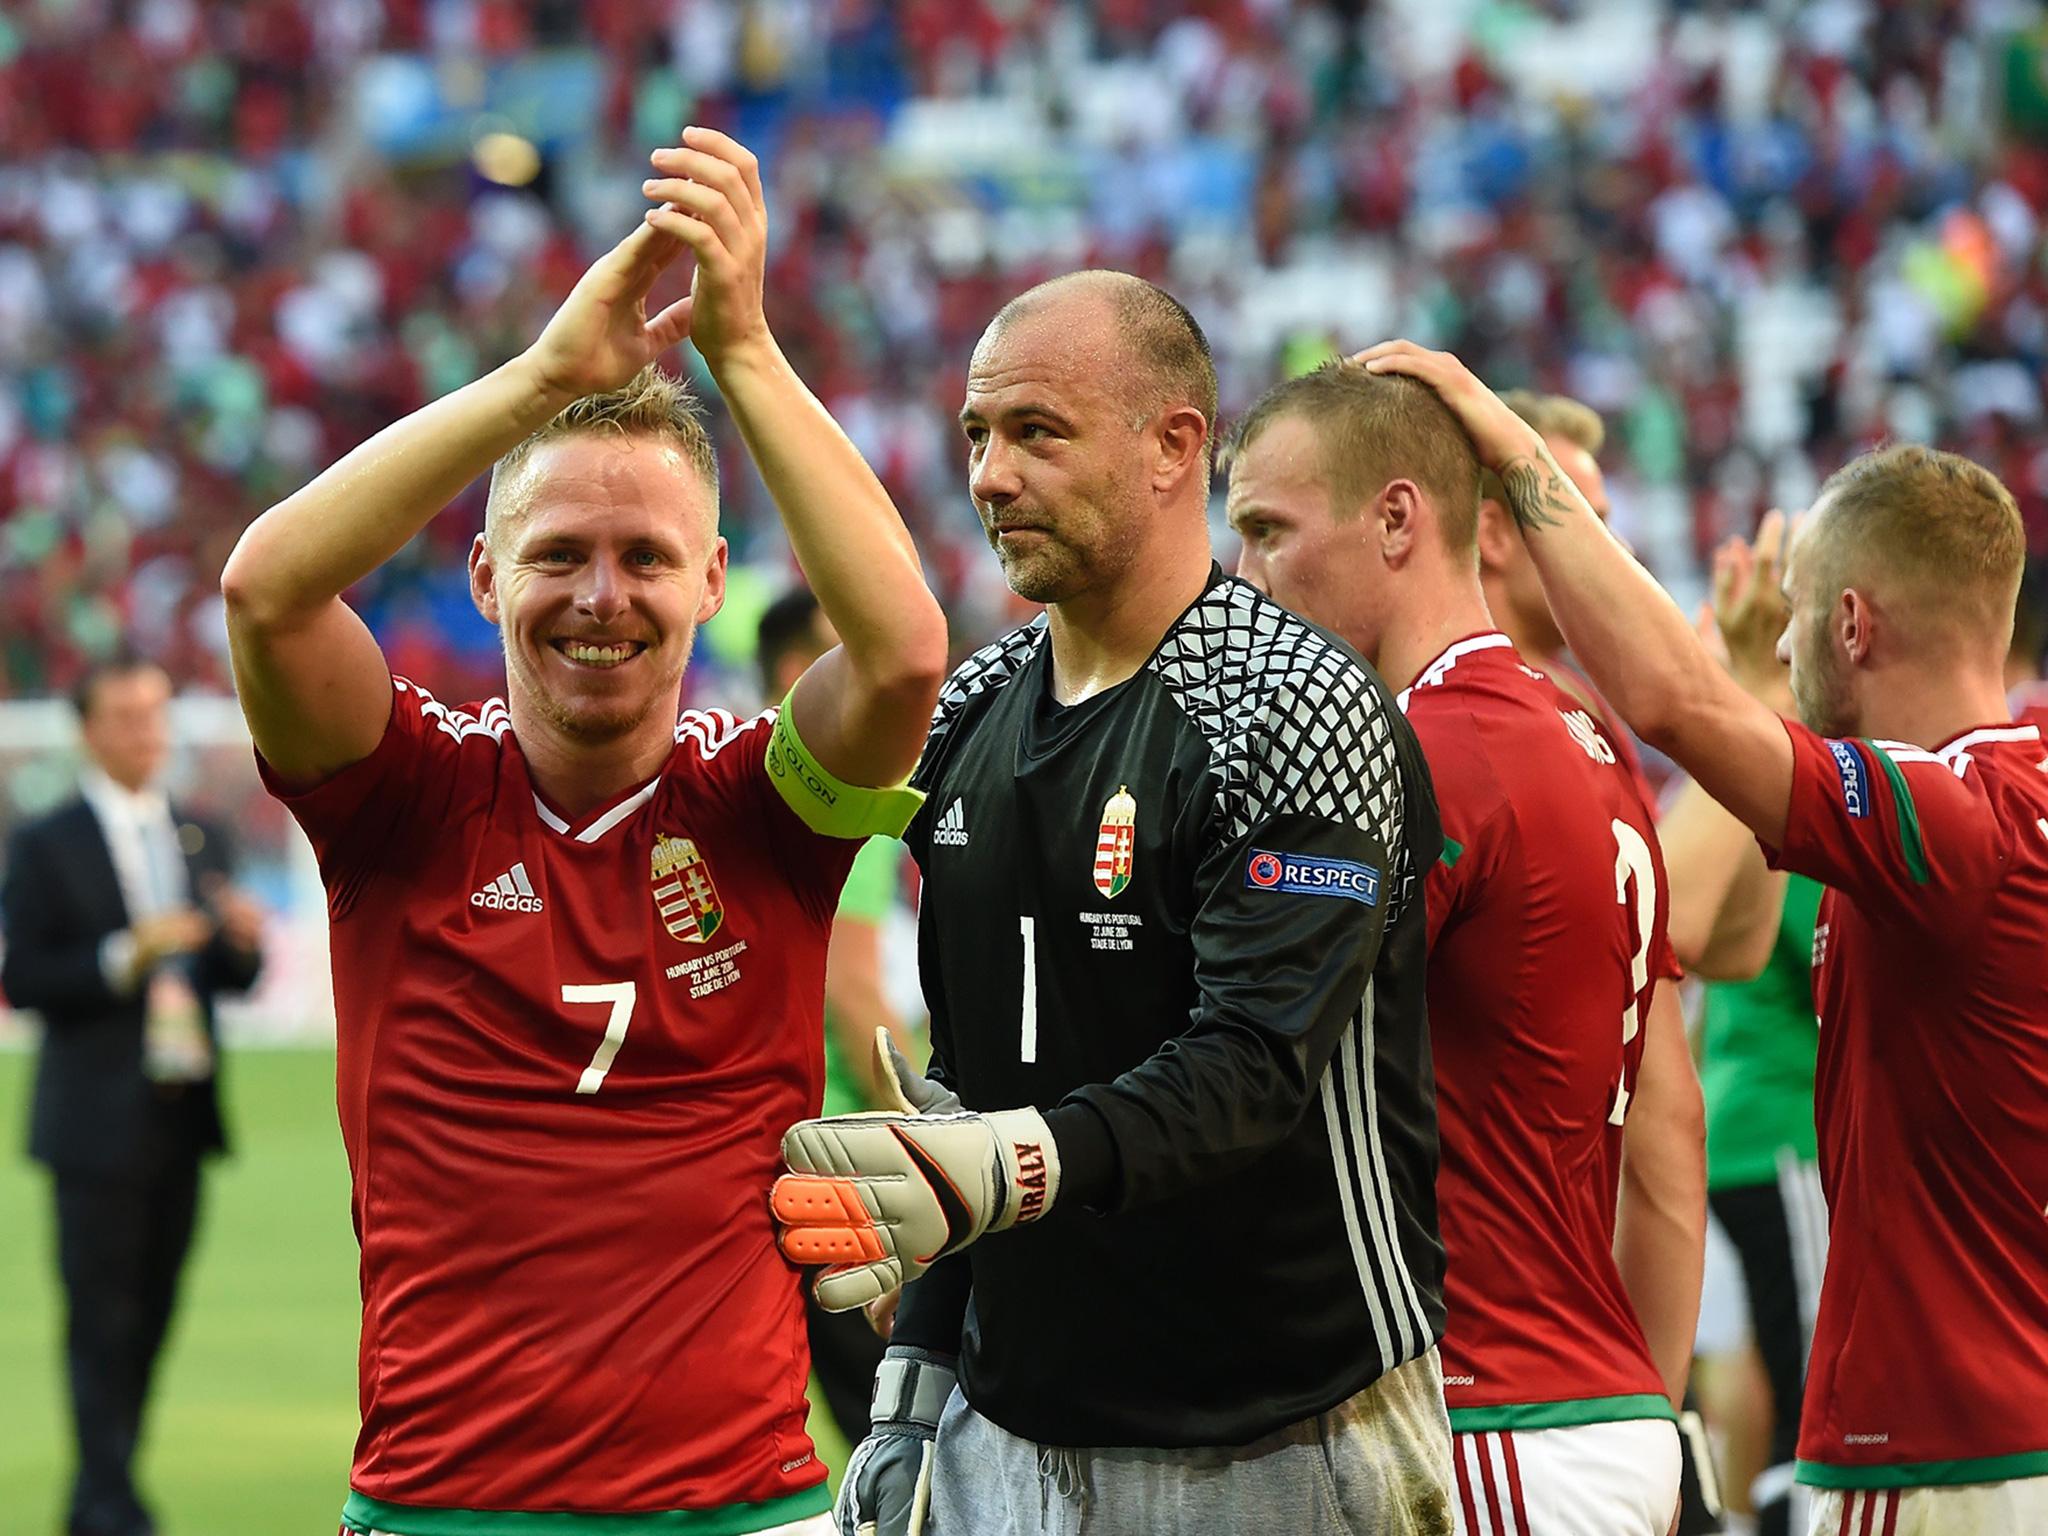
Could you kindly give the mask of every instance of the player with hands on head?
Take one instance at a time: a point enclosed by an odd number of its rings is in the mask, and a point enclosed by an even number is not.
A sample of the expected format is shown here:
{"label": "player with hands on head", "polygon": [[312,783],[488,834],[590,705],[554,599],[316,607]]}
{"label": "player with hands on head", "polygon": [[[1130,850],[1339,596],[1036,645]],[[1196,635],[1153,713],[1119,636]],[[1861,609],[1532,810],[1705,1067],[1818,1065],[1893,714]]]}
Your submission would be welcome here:
{"label": "player with hands on head", "polygon": [[1230,521],[1241,537],[1240,576],[1353,645],[1393,686],[1431,764],[1446,848],[1425,879],[1429,938],[1428,997],[1443,1158],[1438,1184],[1446,1251],[1445,1383],[1457,1460],[1458,1528],[1473,1535],[1510,1527],[1528,1536],[1663,1536],[1679,1500],[1680,1442],[1672,1423],[1690,1362],[1705,1229],[1699,1094],[1670,980],[1675,974],[1664,932],[1667,899],[1653,816],[1611,737],[1582,701],[1524,659],[1489,610],[1480,574],[1480,466],[1460,424],[1427,387],[1338,362],[1272,387],[1241,418],[1228,448]]}
{"label": "player with hands on head", "polygon": [[2026,545],[2013,496],[1984,468],[1953,454],[1902,443],[1861,455],[1826,480],[1792,544],[1783,580],[1791,615],[1780,642],[1798,718],[1782,718],[1721,669],[1656,582],[1608,535],[1532,433],[1454,357],[1393,341],[1365,353],[1368,368],[1413,376],[1437,390],[1499,476],[1572,650],[1630,726],[1676,761],[1756,835],[1772,863],[1824,883],[1813,956],[1820,1032],[1816,1103],[1819,1161],[1830,1212],[1829,1246],[1801,1417],[1797,1478],[1814,1489],[1811,1530],[2018,1536],[2048,1527],[2048,1287],[2048,1224],[2040,1219],[2048,1180],[2048,948],[2048,778],[2039,728],[2010,721],[2003,676]]}
{"label": "player with hands on head", "polygon": [[[777,1129],[818,1110],[825,950],[840,885],[863,838],[900,831],[918,798],[906,788],[945,668],[945,624],[887,492],[783,357],[762,310],[768,217],[756,158],[727,135],[695,126],[651,157],[646,220],[589,268],[526,353],[382,431],[250,526],[223,574],[237,684],[267,782],[310,834],[328,891],[339,1032],[339,1103],[364,1266],[363,1413],[344,1528],[412,1536],[512,1525],[535,1536],[606,1526],[793,1533],[827,1529],[824,1472],[804,1431],[807,1355],[798,1277],[780,1257],[760,1192],[777,1165]],[[706,362],[840,643],[811,664],[780,706],[749,720],[679,707],[695,630],[721,607],[726,567],[714,449],[688,393],[656,360],[686,338]],[[469,559],[472,599],[504,637],[508,697],[454,709],[388,670],[374,638],[341,595],[392,556],[486,470],[491,494]],[[655,309],[654,285],[686,254],[695,261],[688,296]]]}

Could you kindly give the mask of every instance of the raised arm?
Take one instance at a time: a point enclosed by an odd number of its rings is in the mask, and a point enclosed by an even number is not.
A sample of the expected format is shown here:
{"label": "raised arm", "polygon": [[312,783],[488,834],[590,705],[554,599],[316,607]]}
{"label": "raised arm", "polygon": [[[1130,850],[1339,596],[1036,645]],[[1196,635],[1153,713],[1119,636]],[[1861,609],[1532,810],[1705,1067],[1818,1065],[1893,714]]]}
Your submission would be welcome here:
{"label": "raised arm", "polygon": [[1728,979],[1708,965],[1723,912],[1740,881],[1745,859],[1757,847],[1746,829],[1695,781],[1686,782],[1658,822],[1658,834],[1671,884],[1670,941],[1677,958],[1687,971]]}
{"label": "raised arm", "polygon": [[824,769],[852,785],[881,786],[903,782],[916,761],[946,668],[944,615],[925,584],[910,536],[877,476],[781,354],[761,309],[767,244],[765,206],[757,159],[736,141],[712,129],[690,127],[681,146],[653,152],[655,172],[642,189],[661,206],[649,212],[649,223],[691,247],[698,261],[687,322],[785,524],[796,558],[842,644],[818,660],[798,682],[792,704],[799,736]]}
{"label": "raised arm", "polygon": [[1678,762],[1714,797],[1768,844],[1781,846],[1792,792],[1792,745],[1778,716],[1735,684],[1702,644],[1683,612],[1608,530],[1553,460],[1539,433],[1511,411],[1454,356],[1391,340],[1359,354],[1369,371],[1405,374],[1432,387],[1463,424],[1483,465],[1498,474],[1567,642],[1600,691],[1638,734]]}
{"label": "raised arm", "polygon": [[[1672,891],[1670,938],[1684,966],[1708,979],[1737,981],[1751,979],[1764,968],[1775,945],[1787,876],[1770,869],[1749,830],[1694,780],[1683,787],[1658,825]],[[1738,537],[1725,541],[1714,556],[1711,610],[1701,618],[1696,632],[1742,689],[1777,714],[1793,710],[1788,670],[1777,654],[1777,641],[1790,618],[1782,587],[1787,520],[1775,510],[1765,518],[1754,545]]]}
{"label": "raised arm", "polygon": [[591,266],[533,346],[513,361],[386,428],[259,518],[243,534],[222,575],[236,685],[256,746],[275,773],[289,784],[311,784],[370,754],[382,736],[391,708],[390,680],[378,645],[341,595],[393,556],[469,483],[574,399],[621,385],[687,332],[687,300],[649,319],[644,302],[657,276],[685,248],[682,240],[644,224]]}
{"label": "raised arm", "polygon": [[1761,973],[1774,946],[1786,876],[1770,869],[1751,832],[1694,781],[1686,784],[1659,822],[1658,829],[1672,888],[1670,935],[1673,950],[1686,970],[1711,981],[1746,981]]}

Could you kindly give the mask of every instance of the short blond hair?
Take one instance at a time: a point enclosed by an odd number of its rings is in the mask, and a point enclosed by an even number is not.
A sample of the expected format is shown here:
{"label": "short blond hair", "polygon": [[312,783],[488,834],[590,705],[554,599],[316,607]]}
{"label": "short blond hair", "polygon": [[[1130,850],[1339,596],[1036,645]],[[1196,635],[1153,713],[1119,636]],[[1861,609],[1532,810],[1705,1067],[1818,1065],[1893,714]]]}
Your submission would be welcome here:
{"label": "short blond hair", "polygon": [[[1605,442],[1605,424],[1599,413],[1581,401],[1563,394],[1546,394],[1516,387],[1501,393],[1500,398],[1514,413],[1537,430],[1545,438],[1558,437],[1582,449],[1596,459]],[[1481,498],[1506,505],[1506,495],[1502,483],[1490,470],[1482,476]]]}
{"label": "short blond hair", "polygon": [[519,472],[541,446],[570,436],[611,432],[623,439],[647,438],[679,451],[706,488],[715,522],[718,497],[719,475],[715,449],[704,423],[701,405],[684,381],[650,363],[621,387],[577,399],[507,453],[494,465],[486,507],[485,534],[487,541],[504,518],[524,511],[525,499],[520,493]]}
{"label": "short blond hair", "polygon": [[1599,413],[1581,401],[1563,394],[1545,394],[1525,389],[1510,389],[1501,396],[1503,403],[1545,437],[1556,436],[1574,444],[1596,457],[1605,443],[1605,425]]}
{"label": "short blond hair", "polygon": [[1869,584],[1882,587],[1911,610],[1925,632],[1937,634],[1944,629],[1970,640],[1996,644],[2001,652],[2009,645],[2026,552],[2024,525],[2014,497],[1993,473],[1965,457],[1918,444],[1896,444],[1860,455],[1825,481],[1815,503],[1821,514],[1800,543],[1801,575],[1828,601],[1845,589]]}
{"label": "short blond hair", "polygon": [[1234,428],[1225,450],[1225,466],[1278,420],[1297,417],[1315,431],[1322,477],[1332,493],[1335,515],[1349,516],[1395,478],[1409,478],[1431,496],[1444,546],[1455,554],[1475,553],[1480,469],[1470,437],[1439,396],[1427,386],[1395,374],[1373,374],[1351,361],[1334,361],[1275,385],[1256,401]]}

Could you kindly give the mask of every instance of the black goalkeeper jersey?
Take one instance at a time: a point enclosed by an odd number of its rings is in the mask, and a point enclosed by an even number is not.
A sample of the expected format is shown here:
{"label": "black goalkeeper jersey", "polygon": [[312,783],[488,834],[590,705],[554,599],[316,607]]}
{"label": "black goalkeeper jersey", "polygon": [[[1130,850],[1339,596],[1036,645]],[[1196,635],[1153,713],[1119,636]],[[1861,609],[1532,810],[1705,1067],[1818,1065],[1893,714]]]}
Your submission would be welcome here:
{"label": "black goalkeeper jersey", "polygon": [[946,1313],[969,1266],[972,1294],[960,1335],[962,1386],[974,1408],[1016,1435],[1054,1445],[1239,1445],[1332,1406],[1433,1345],[1443,1326],[1434,1091],[1425,1014],[1425,928],[1421,880],[1442,842],[1421,750],[1383,682],[1352,650],[1220,570],[1131,680],[1071,707],[1052,697],[1050,640],[1041,620],[975,653],[947,683],[915,782],[928,796],[906,838],[924,872],[919,958],[933,1026],[934,1068],[973,1108],[1044,1108],[1064,1164],[1060,1200],[1044,1221],[990,1236],[910,1287],[900,1338]]}

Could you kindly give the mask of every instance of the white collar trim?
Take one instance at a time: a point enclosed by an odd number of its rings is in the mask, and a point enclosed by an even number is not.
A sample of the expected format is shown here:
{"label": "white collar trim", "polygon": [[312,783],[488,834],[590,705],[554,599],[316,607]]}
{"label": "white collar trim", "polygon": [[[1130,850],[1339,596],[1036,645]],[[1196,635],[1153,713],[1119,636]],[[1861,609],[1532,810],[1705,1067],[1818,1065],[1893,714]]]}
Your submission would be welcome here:
{"label": "white collar trim", "polygon": [[[661,782],[657,777],[573,836],[576,842],[593,844],[651,800]],[[535,792],[534,801],[538,814],[544,825],[558,834],[570,835],[570,824],[549,808]]]}

